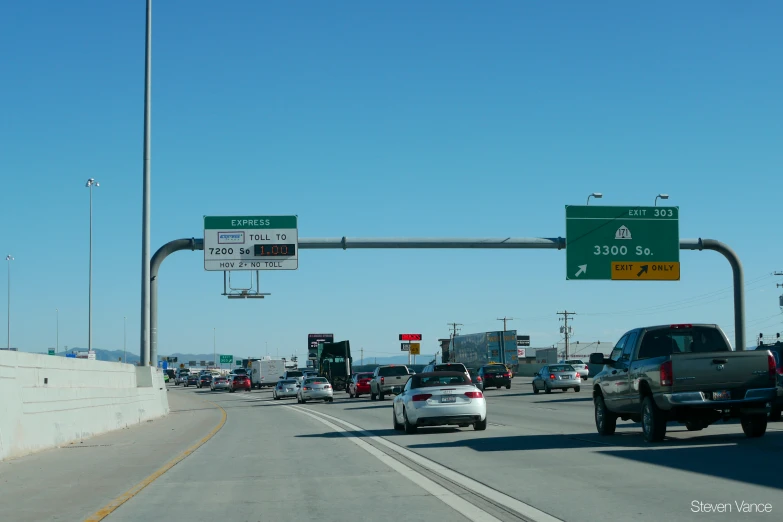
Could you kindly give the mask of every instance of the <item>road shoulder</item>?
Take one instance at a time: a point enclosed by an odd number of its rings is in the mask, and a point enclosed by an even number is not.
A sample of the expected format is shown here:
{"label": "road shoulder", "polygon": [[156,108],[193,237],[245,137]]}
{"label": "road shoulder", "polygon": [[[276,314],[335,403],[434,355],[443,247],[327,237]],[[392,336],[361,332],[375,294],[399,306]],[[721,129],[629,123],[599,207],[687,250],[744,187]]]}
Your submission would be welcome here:
{"label": "road shoulder", "polygon": [[44,520],[84,520],[149,477],[188,448],[205,437],[222,421],[223,413],[219,407],[192,394],[179,392],[175,387],[169,387],[169,400],[171,413],[166,417],[57,448],[0,463],[0,503],[3,520],[38,522]]}

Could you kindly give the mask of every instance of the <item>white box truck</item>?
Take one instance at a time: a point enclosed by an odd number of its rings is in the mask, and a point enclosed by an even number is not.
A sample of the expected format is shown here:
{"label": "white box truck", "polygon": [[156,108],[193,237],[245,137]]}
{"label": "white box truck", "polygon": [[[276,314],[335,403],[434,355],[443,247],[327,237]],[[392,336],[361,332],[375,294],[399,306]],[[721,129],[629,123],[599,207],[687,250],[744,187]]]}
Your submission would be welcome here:
{"label": "white box truck", "polygon": [[251,361],[248,370],[250,371],[251,385],[253,388],[274,387],[278,381],[286,372],[285,363],[283,360],[267,360],[257,360]]}

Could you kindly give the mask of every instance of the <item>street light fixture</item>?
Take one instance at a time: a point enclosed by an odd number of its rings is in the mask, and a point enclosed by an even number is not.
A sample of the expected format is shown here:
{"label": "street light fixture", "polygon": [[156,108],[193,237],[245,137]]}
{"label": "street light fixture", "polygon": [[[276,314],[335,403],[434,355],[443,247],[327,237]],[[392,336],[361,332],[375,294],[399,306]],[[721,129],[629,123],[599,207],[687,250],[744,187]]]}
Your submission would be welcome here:
{"label": "street light fixture", "polygon": [[10,273],[11,267],[11,261],[15,259],[11,255],[7,255],[6,260],[8,264],[8,268],[7,301],[7,312],[8,316],[7,323],[7,347],[10,352],[10,326],[11,304],[10,300],[11,284]]}
{"label": "street light fixture", "polygon": [[101,186],[92,177],[86,181],[86,186],[89,190],[89,287],[88,310],[88,355],[92,350],[92,188]]}
{"label": "street light fixture", "polygon": [[592,197],[597,199],[601,199],[603,197],[602,193],[595,192],[587,196],[587,205],[589,205],[590,198]]}
{"label": "street light fixture", "polygon": [[655,199],[655,205],[653,206],[657,206],[657,203],[658,199],[667,200],[669,199],[669,195],[667,194],[659,194]]}

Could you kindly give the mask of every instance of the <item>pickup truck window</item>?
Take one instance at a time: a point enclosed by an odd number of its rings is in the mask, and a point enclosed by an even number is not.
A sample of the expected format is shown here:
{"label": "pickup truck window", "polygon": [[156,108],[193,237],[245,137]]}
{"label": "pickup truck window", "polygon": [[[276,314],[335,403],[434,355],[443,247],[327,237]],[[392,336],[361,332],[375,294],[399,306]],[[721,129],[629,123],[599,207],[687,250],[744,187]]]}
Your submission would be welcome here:
{"label": "pickup truck window", "polygon": [[625,344],[629,336],[626,334],[620,340],[614,348],[610,356],[610,361],[616,361],[620,360]]}
{"label": "pickup truck window", "polygon": [[622,353],[621,360],[626,361],[630,360],[637,341],[638,336],[638,332],[634,330],[629,336],[625,343]]}
{"label": "pickup truck window", "polygon": [[408,369],[404,366],[396,366],[392,367],[383,367],[379,368],[378,375],[386,377],[389,376],[400,376],[409,375]]}
{"label": "pickup truck window", "polygon": [[648,332],[644,335],[637,359],[644,359],[665,356],[675,353],[699,353],[729,351],[732,350],[718,330],[711,328],[694,327],[690,329],[669,329],[655,330]]}

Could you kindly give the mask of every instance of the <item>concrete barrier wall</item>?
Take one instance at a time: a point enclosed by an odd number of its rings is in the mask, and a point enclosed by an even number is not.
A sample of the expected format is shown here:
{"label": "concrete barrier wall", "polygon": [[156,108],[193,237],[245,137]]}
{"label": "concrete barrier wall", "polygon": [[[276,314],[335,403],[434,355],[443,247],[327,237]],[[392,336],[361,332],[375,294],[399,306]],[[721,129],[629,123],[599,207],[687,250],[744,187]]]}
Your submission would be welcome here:
{"label": "concrete barrier wall", "polygon": [[0,351],[0,460],[17,457],[137,424],[169,414],[169,407],[162,371],[151,367],[138,367],[127,364],[6,351]]}

